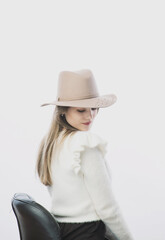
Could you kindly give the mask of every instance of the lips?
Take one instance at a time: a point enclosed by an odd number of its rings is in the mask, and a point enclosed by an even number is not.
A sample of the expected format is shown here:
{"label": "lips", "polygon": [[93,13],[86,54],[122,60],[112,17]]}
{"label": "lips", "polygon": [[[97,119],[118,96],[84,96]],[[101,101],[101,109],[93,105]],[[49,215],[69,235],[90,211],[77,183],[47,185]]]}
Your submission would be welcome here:
{"label": "lips", "polygon": [[90,122],[87,122],[85,123],[82,124],[88,125],[92,123]]}

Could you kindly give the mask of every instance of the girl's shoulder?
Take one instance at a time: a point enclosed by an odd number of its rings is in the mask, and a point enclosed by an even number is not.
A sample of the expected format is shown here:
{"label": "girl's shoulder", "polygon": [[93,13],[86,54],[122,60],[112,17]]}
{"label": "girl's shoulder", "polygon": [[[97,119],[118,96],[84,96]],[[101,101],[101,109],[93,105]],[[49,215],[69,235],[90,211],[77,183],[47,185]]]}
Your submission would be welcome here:
{"label": "girl's shoulder", "polygon": [[76,131],[70,138],[69,144],[70,146],[70,150],[72,151],[73,155],[73,167],[75,172],[78,173],[80,169],[81,158],[81,154],[85,151],[87,151],[89,148],[95,150],[95,148],[101,152],[103,156],[106,154],[107,150],[107,141],[95,133],[88,131]]}
{"label": "girl's shoulder", "polygon": [[76,131],[72,136],[71,142],[72,141],[75,143],[73,144],[84,145],[90,147],[94,147],[99,144],[105,144],[106,146],[107,142],[107,141],[97,134],[90,131]]}

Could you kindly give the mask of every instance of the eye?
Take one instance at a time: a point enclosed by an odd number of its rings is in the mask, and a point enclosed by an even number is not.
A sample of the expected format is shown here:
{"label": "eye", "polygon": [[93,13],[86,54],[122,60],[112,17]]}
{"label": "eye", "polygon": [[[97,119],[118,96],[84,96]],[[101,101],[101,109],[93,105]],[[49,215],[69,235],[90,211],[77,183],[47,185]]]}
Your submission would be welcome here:
{"label": "eye", "polygon": [[94,111],[98,109],[96,108],[90,108]]}
{"label": "eye", "polygon": [[86,110],[77,110],[77,111],[82,113],[83,112]]}

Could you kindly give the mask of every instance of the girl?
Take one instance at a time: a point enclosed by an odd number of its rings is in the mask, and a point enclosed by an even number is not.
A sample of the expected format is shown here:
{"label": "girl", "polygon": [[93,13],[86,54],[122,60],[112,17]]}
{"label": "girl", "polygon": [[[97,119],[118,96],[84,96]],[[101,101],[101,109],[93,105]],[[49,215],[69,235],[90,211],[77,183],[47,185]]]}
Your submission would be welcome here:
{"label": "girl", "polygon": [[66,71],[60,72],[58,84],[57,99],[53,102],[44,104],[41,106],[52,105],[56,105],[51,125],[49,131],[43,139],[41,143],[38,155],[37,169],[41,182],[47,186],[51,196],[52,201],[51,208],[51,212],[55,217],[60,227],[62,240],[102,240],[106,239],[113,240],[133,240],[122,217],[120,210],[111,190],[111,183],[109,171],[105,160],[106,146],[107,143],[97,135],[90,131],[93,122],[100,108],[111,106],[116,100],[116,96],[112,94],[101,96],[99,95],[93,74],[90,70],[86,69],[75,72]]}

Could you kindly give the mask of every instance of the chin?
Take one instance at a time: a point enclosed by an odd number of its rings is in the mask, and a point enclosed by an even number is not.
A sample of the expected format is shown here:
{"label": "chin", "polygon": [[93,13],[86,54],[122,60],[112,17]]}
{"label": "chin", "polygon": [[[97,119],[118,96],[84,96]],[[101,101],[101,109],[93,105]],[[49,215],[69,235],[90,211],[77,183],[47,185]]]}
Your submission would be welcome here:
{"label": "chin", "polygon": [[75,125],[75,128],[77,128],[77,130],[82,131],[87,131],[91,129],[92,125],[91,124],[89,125],[81,125],[76,127]]}
{"label": "chin", "polygon": [[85,127],[80,131],[86,131],[90,130],[91,126],[87,126]]}

